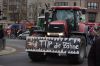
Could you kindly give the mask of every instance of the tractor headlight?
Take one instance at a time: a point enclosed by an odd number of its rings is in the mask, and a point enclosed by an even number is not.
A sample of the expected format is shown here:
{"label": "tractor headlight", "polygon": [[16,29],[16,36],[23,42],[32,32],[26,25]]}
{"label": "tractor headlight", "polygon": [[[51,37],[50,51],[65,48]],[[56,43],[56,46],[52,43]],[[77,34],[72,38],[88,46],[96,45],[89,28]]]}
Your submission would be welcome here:
{"label": "tractor headlight", "polygon": [[47,35],[50,35],[50,33],[47,33]]}
{"label": "tractor headlight", "polygon": [[63,36],[65,34],[63,33],[59,33],[59,36]]}

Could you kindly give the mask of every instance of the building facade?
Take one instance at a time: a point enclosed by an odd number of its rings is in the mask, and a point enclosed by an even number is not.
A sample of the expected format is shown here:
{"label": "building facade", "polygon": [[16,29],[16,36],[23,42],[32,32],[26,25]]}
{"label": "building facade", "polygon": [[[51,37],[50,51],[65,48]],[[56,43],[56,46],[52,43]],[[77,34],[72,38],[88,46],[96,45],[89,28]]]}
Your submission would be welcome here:
{"label": "building facade", "polygon": [[27,17],[27,0],[3,0],[3,14],[5,15],[2,15],[8,19],[8,20],[17,21],[24,19],[28,18]]}
{"label": "building facade", "polygon": [[[34,15],[35,11],[34,13],[35,8],[34,3],[35,5],[36,0],[27,0],[27,19],[33,19],[34,17]],[[37,4],[36,3],[36,5],[37,5]]]}
{"label": "building facade", "polygon": [[2,7],[3,3],[3,0],[0,0],[0,18],[1,20],[3,16],[2,15],[3,5]]}
{"label": "building facade", "polygon": [[85,0],[55,0],[55,1],[54,5],[57,6],[78,6],[85,7]]}
{"label": "building facade", "polygon": [[[100,18],[99,20],[100,14],[100,0],[7,0],[0,0],[0,5],[1,3],[2,5],[3,6],[0,6],[1,10],[2,8],[3,15],[1,16],[6,17],[7,17],[8,20],[13,20],[18,21],[24,19],[32,19],[37,20],[37,17],[41,15],[44,15],[44,13],[47,8],[48,5],[48,7],[53,6],[55,6],[53,5],[58,6],[80,6],[84,8],[84,7],[87,8],[87,20],[90,22],[100,22]],[[2,1],[3,1],[3,4],[2,3]]]}
{"label": "building facade", "polygon": [[86,0],[86,4],[88,17],[88,21],[91,22],[100,22],[100,0]]}

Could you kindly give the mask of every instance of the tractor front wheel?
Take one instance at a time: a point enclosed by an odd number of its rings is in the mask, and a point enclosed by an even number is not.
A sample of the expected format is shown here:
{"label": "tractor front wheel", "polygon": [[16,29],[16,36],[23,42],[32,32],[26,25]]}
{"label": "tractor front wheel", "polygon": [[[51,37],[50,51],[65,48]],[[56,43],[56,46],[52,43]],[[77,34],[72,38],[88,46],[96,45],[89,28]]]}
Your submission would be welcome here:
{"label": "tractor front wheel", "polygon": [[35,52],[28,52],[28,55],[31,60],[35,62],[41,61],[45,61],[46,59],[46,55],[43,54],[45,53]]}
{"label": "tractor front wheel", "polygon": [[79,36],[77,37],[81,39],[81,41],[79,47],[79,54],[68,54],[68,61],[72,63],[79,63],[77,64],[83,63],[84,60],[86,56],[86,40],[84,36]]}

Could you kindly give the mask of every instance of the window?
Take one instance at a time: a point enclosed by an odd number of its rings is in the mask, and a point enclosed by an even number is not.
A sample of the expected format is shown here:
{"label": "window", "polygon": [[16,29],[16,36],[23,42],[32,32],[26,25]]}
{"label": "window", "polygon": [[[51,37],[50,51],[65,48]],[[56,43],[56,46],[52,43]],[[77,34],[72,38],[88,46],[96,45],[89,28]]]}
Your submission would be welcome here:
{"label": "window", "polygon": [[74,6],[76,6],[76,4],[78,3],[74,2]]}
{"label": "window", "polygon": [[11,11],[15,11],[16,9],[16,5],[9,5],[9,10]]}
{"label": "window", "polygon": [[[70,10],[56,10],[53,14],[52,20],[66,20],[67,22],[71,24],[72,28],[74,28],[75,24],[74,26],[74,11]],[[76,14],[76,11],[75,13]],[[75,15],[75,16],[76,16],[76,15]]]}
{"label": "window", "polygon": [[56,20],[63,20],[70,19],[68,20],[73,19],[74,15],[72,11],[70,10],[57,10],[55,14],[53,15],[53,19]]}
{"label": "window", "polygon": [[68,4],[68,2],[57,2],[53,5],[58,6],[67,6]]}
{"label": "window", "polygon": [[87,8],[93,9],[97,9],[98,7],[98,3],[89,2],[87,5]]}
{"label": "window", "polygon": [[89,21],[90,22],[95,22],[96,18],[96,13],[90,13],[88,14],[89,18],[88,17]]}

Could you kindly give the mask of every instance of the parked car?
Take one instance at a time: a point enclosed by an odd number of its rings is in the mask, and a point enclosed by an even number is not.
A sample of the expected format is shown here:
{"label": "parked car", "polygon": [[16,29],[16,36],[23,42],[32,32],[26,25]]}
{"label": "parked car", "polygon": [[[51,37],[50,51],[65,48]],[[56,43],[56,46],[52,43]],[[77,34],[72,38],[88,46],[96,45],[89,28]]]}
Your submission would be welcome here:
{"label": "parked car", "polygon": [[37,30],[42,30],[40,26],[33,26],[30,30],[30,36],[34,34]]}
{"label": "parked car", "polygon": [[29,36],[30,32],[28,29],[27,31],[26,31],[21,34],[19,34],[18,38],[21,39],[27,40],[26,39],[26,37]]}
{"label": "parked car", "polygon": [[34,33],[34,31],[39,30],[40,30],[42,29],[38,26],[34,26],[31,30],[27,30],[21,34],[19,34],[18,38],[21,39],[27,40],[26,39],[26,37],[29,36],[31,36],[29,35]]}
{"label": "parked car", "polygon": [[10,37],[8,38],[16,38],[18,36],[17,33],[17,31],[18,33],[20,29],[20,32],[24,32],[24,30],[25,30],[23,25],[19,24],[12,24],[8,26],[5,31],[6,35]]}

